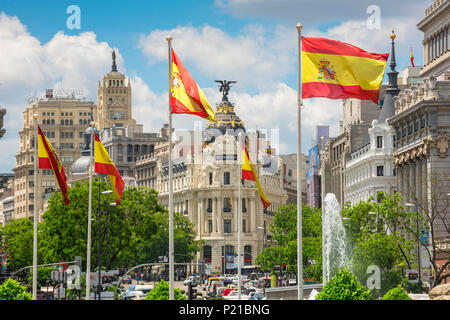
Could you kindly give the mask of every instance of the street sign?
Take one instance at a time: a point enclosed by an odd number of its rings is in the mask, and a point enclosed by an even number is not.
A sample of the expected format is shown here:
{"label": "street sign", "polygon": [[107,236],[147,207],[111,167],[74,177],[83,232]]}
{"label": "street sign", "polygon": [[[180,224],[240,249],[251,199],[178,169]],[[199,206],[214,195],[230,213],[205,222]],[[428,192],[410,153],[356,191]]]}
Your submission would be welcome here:
{"label": "street sign", "polygon": [[407,270],[408,280],[409,283],[418,283],[419,281],[419,274],[417,270]]}

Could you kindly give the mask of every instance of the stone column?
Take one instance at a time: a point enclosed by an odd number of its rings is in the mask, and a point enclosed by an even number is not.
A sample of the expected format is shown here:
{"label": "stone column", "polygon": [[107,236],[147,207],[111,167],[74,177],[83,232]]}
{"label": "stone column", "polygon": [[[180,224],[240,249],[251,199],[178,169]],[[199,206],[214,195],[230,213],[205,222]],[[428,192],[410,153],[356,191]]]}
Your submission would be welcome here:
{"label": "stone column", "polygon": [[217,199],[215,196],[213,199],[212,217],[213,223],[213,228],[212,232],[215,233],[217,233],[217,222],[218,212]]}
{"label": "stone column", "polygon": [[409,200],[410,202],[414,202],[415,197],[416,193],[415,178],[415,164],[412,160],[409,165]]}
{"label": "stone column", "polygon": [[202,231],[202,223],[203,199],[199,198],[198,197],[198,201],[197,224],[198,236],[201,237]]}
{"label": "stone column", "polygon": [[410,192],[409,191],[410,187],[409,178],[409,172],[410,170],[409,163],[403,166],[403,188],[404,200],[405,202],[409,202],[409,196]]}
{"label": "stone column", "polygon": [[255,199],[253,198],[249,198],[249,205],[250,205],[248,214],[249,218],[249,223],[248,221],[249,227],[249,232],[257,232],[256,219],[256,214]]}
{"label": "stone column", "polygon": [[422,200],[422,176],[421,171],[422,167],[421,162],[423,160],[416,160],[415,167],[415,175],[416,181],[415,179],[416,192],[416,196],[418,200],[418,204],[419,208],[421,207],[423,203]]}
{"label": "stone column", "polygon": [[427,210],[428,208],[428,184],[427,159],[428,158],[424,157],[421,164],[422,166],[421,170],[422,178],[422,200],[424,204],[425,205],[424,210]]}
{"label": "stone column", "polygon": [[397,176],[398,190],[398,194],[402,197],[404,196],[403,192],[404,187],[403,186],[403,167],[399,166],[398,168],[397,166]]}

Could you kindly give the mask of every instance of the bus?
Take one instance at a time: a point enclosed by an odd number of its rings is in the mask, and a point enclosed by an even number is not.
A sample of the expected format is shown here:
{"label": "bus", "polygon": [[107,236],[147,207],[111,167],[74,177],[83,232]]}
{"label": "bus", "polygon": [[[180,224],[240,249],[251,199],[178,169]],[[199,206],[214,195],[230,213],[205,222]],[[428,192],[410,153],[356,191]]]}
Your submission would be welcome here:
{"label": "bus", "polygon": [[261,272],[260,266],[256,265],[250,265],[246,266],[242,266],[241,269],[241,274],[243,279],[246,280],[254,280],[258,279],[258,276]]}

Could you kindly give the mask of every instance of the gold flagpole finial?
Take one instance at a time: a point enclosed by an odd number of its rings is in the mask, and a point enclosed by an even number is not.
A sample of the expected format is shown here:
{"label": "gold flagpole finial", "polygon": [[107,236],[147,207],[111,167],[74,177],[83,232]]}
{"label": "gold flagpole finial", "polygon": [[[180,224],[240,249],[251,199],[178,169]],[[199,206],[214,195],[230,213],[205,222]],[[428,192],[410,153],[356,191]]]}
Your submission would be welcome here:
{"label": "gold flagpole finial", "polygon": [[166,38],[167,41],[170,42],[171,42],[173,38],[172,37],[171,35],[168,35]]}
{"label": "gold flagpole finial", "polygon": [[303,26],[302,25],[299,21],[298,24],[296,26],[297,30],[300,31],[301,31]]}
{"label": "gold flagpole finial", "polygon": [[394,34],[394,29],[392,29],[392,35],[391,33],[390,37],[393,41],[396,37],[395,32]]}

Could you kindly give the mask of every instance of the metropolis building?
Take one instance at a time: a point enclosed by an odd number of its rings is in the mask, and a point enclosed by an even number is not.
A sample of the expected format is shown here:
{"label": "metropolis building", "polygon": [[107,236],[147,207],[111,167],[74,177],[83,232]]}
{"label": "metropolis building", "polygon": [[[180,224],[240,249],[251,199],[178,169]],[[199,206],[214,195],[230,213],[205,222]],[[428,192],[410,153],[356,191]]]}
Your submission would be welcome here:
{"label": "metropolis building", "polygon": [[[192,133],[200,139],[200,143],[184,143],[185,149],[180,141],[174,149],[173,169],[174,211],[183,213],[194,225],[197,235],[197,240],[203,240],[204,244],[199,252],[196,260],[204,264],[206,274],[234,273],[233,269],[237,268],[238,236],[238,186],[240,174],[239,156],[240,148],[237,138],[239,132],[246,134],[244,124],[235,113],[234,106],[225,97],[217,107],[216,122],[210,122],[204,132]],[[262,187],[271,204],[267,209],[263,208],[255,183],[251,181],[243,180],[241,186],[242,216],[241,250],[243,265],[254,265],[256,257],[266,244],[269,233],[268,226],[272,223],[274,211],[287,201],[287,194],[283,187],[283,166],[281,160],[265,148],[266,144],[254,139],[257,134],[247,133],[250,143],[249,151],[251,160],[255,164]],[[155,186],[159,194],[159,201],[167,210],[169,192],[168,163],[167,154],[159,154],[139,158],[136,165],[137,185]]]}

